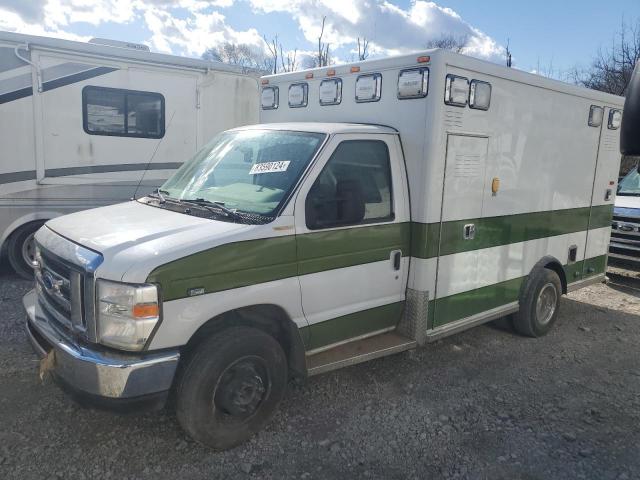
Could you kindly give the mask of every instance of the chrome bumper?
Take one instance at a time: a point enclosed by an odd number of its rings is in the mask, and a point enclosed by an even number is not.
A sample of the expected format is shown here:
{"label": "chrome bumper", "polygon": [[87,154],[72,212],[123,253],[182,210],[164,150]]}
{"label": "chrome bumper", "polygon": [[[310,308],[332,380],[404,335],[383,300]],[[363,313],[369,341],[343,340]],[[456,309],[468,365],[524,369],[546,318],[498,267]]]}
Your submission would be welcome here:
{"label": "chrome bumper", "polygon": [[27,334],[36,353],[43,359],[52,349],[56,352],[52,372],[54,376],[77,393],[109,399],[131,399],[166,392],[171,387],[180,356],[179,351],[173,351],[158,353],[128,354],[94,350],[76,344],[70,339],[63,336],[50,326],[38,302],[36,293],[32,290],[23,297],[23,304],[27,313]]}

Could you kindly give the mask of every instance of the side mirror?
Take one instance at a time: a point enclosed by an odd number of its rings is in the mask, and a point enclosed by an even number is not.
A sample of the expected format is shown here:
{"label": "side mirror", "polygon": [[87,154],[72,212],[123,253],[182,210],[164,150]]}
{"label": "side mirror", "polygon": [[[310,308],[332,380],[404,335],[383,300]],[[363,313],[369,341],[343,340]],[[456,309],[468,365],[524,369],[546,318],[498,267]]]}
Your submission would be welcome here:
{"label": "side mirror", "polygon": [[640,118],[640,60],[635,67],[627,89],[622,120],[620,132],[620,150],[623,155],[634,157],[640,157]]}

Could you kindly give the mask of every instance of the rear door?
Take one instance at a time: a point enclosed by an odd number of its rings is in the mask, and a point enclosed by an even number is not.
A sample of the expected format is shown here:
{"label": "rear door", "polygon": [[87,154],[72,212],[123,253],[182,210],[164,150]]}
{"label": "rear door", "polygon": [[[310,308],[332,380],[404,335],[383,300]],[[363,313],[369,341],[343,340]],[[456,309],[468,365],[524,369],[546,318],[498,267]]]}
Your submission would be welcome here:
{"label": "rear door", "polygon": [[307,178],[296,200],[295,211],[297,255],[303,310],[310,326],[308,349],[317,349],[358,337],[395,328],[403,309],[409,262],[409,214],[406,183],[398,137],[394,135],[355,135],[339,134],[332,138]]}

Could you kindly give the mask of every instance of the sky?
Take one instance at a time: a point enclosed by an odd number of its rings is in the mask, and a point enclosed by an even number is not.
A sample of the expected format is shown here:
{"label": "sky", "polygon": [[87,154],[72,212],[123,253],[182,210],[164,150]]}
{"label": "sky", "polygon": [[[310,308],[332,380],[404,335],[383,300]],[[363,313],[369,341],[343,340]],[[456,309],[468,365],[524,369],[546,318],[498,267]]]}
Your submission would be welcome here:
{"label": "sky", "polygon": [[109,38],[148,45],[152,51],[198,57],[208,48],[227,42],[248,44],[257,50],[265,50],[264,35],[268,40],[277,35],[285,51],[298,49],[298,60],[316,50],[322,17],[326,16],[325,37],[337,62],[350,61],[357,57],[356,38],[365,36],[370,42],[371,56],[385,56],[423,49],[428,41],[448,34],[469,39],[465,53],[496,62],[504,62],[505,47],[509,44],[515,66],[528,71],[538,71],[560,77],[575,66],[586,67],[600,47],[607,49],[623,20],[629,23],[640,21],[640,0],[538,0],[534,2],[507,0],[441,0],[434,2],[418,0],[16,0],[0,0],[0,30],[86,41],[93,37]]}

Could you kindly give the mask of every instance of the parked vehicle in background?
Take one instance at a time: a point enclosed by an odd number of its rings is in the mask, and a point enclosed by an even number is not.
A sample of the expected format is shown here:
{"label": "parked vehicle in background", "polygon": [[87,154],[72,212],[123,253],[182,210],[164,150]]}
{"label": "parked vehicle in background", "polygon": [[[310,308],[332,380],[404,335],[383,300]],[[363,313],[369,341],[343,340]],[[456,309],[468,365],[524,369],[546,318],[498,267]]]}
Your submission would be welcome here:
{"label": "parked vehicle in background", "polygon": [[632,169],[619,183],[612,224],[612,231],[609,252],[609,257],[638,263],[640,259],[640,175],[638,171],[640,167],[640,61],[634,69],[627,91],[621,128],[620,149],[628,162],[635,162],[636,168]]}
{"label": "parked vehicle in background", "polygon": [[619,182],[612,223],[612,230],[609,248],[609,257],[632,262],[640,262],[640,175],[635,167]]}
{"label": "parked vehicle in background", "polygon": [[156,193],[131,202],[73,214],[47,222],[36,234],[36,289],[24,297],[28,333],[36,351],[49,360],[43,364],[74,393],[103,402],[163,401],[174,390],[179,422],[194,439],[221,450],[246,440],[270,419],[283,396],[287,382],[413,348],[510,314],[519,333],[537,338],[552,329],[564,293],[604,279],[617,174],[619,169],[618,130],[623,99],[442,50],[264,77],[261,81],[261,124],[222,132],[173,175]]}
{"label": "parked vehicle in background", "polygon": [[164,182],[181,164],[218,132],[240,125],[255,123],[258,117],[257,78],[243,74],[238,69],[224,64],[149,52],[147,46],[97,39],[87,43],[0,32],[0,144],[0,247],[18,273],[27,277],[33,276],[33,234],[46,220],[79,210],[128,200],[136,194],[147,193]]}

